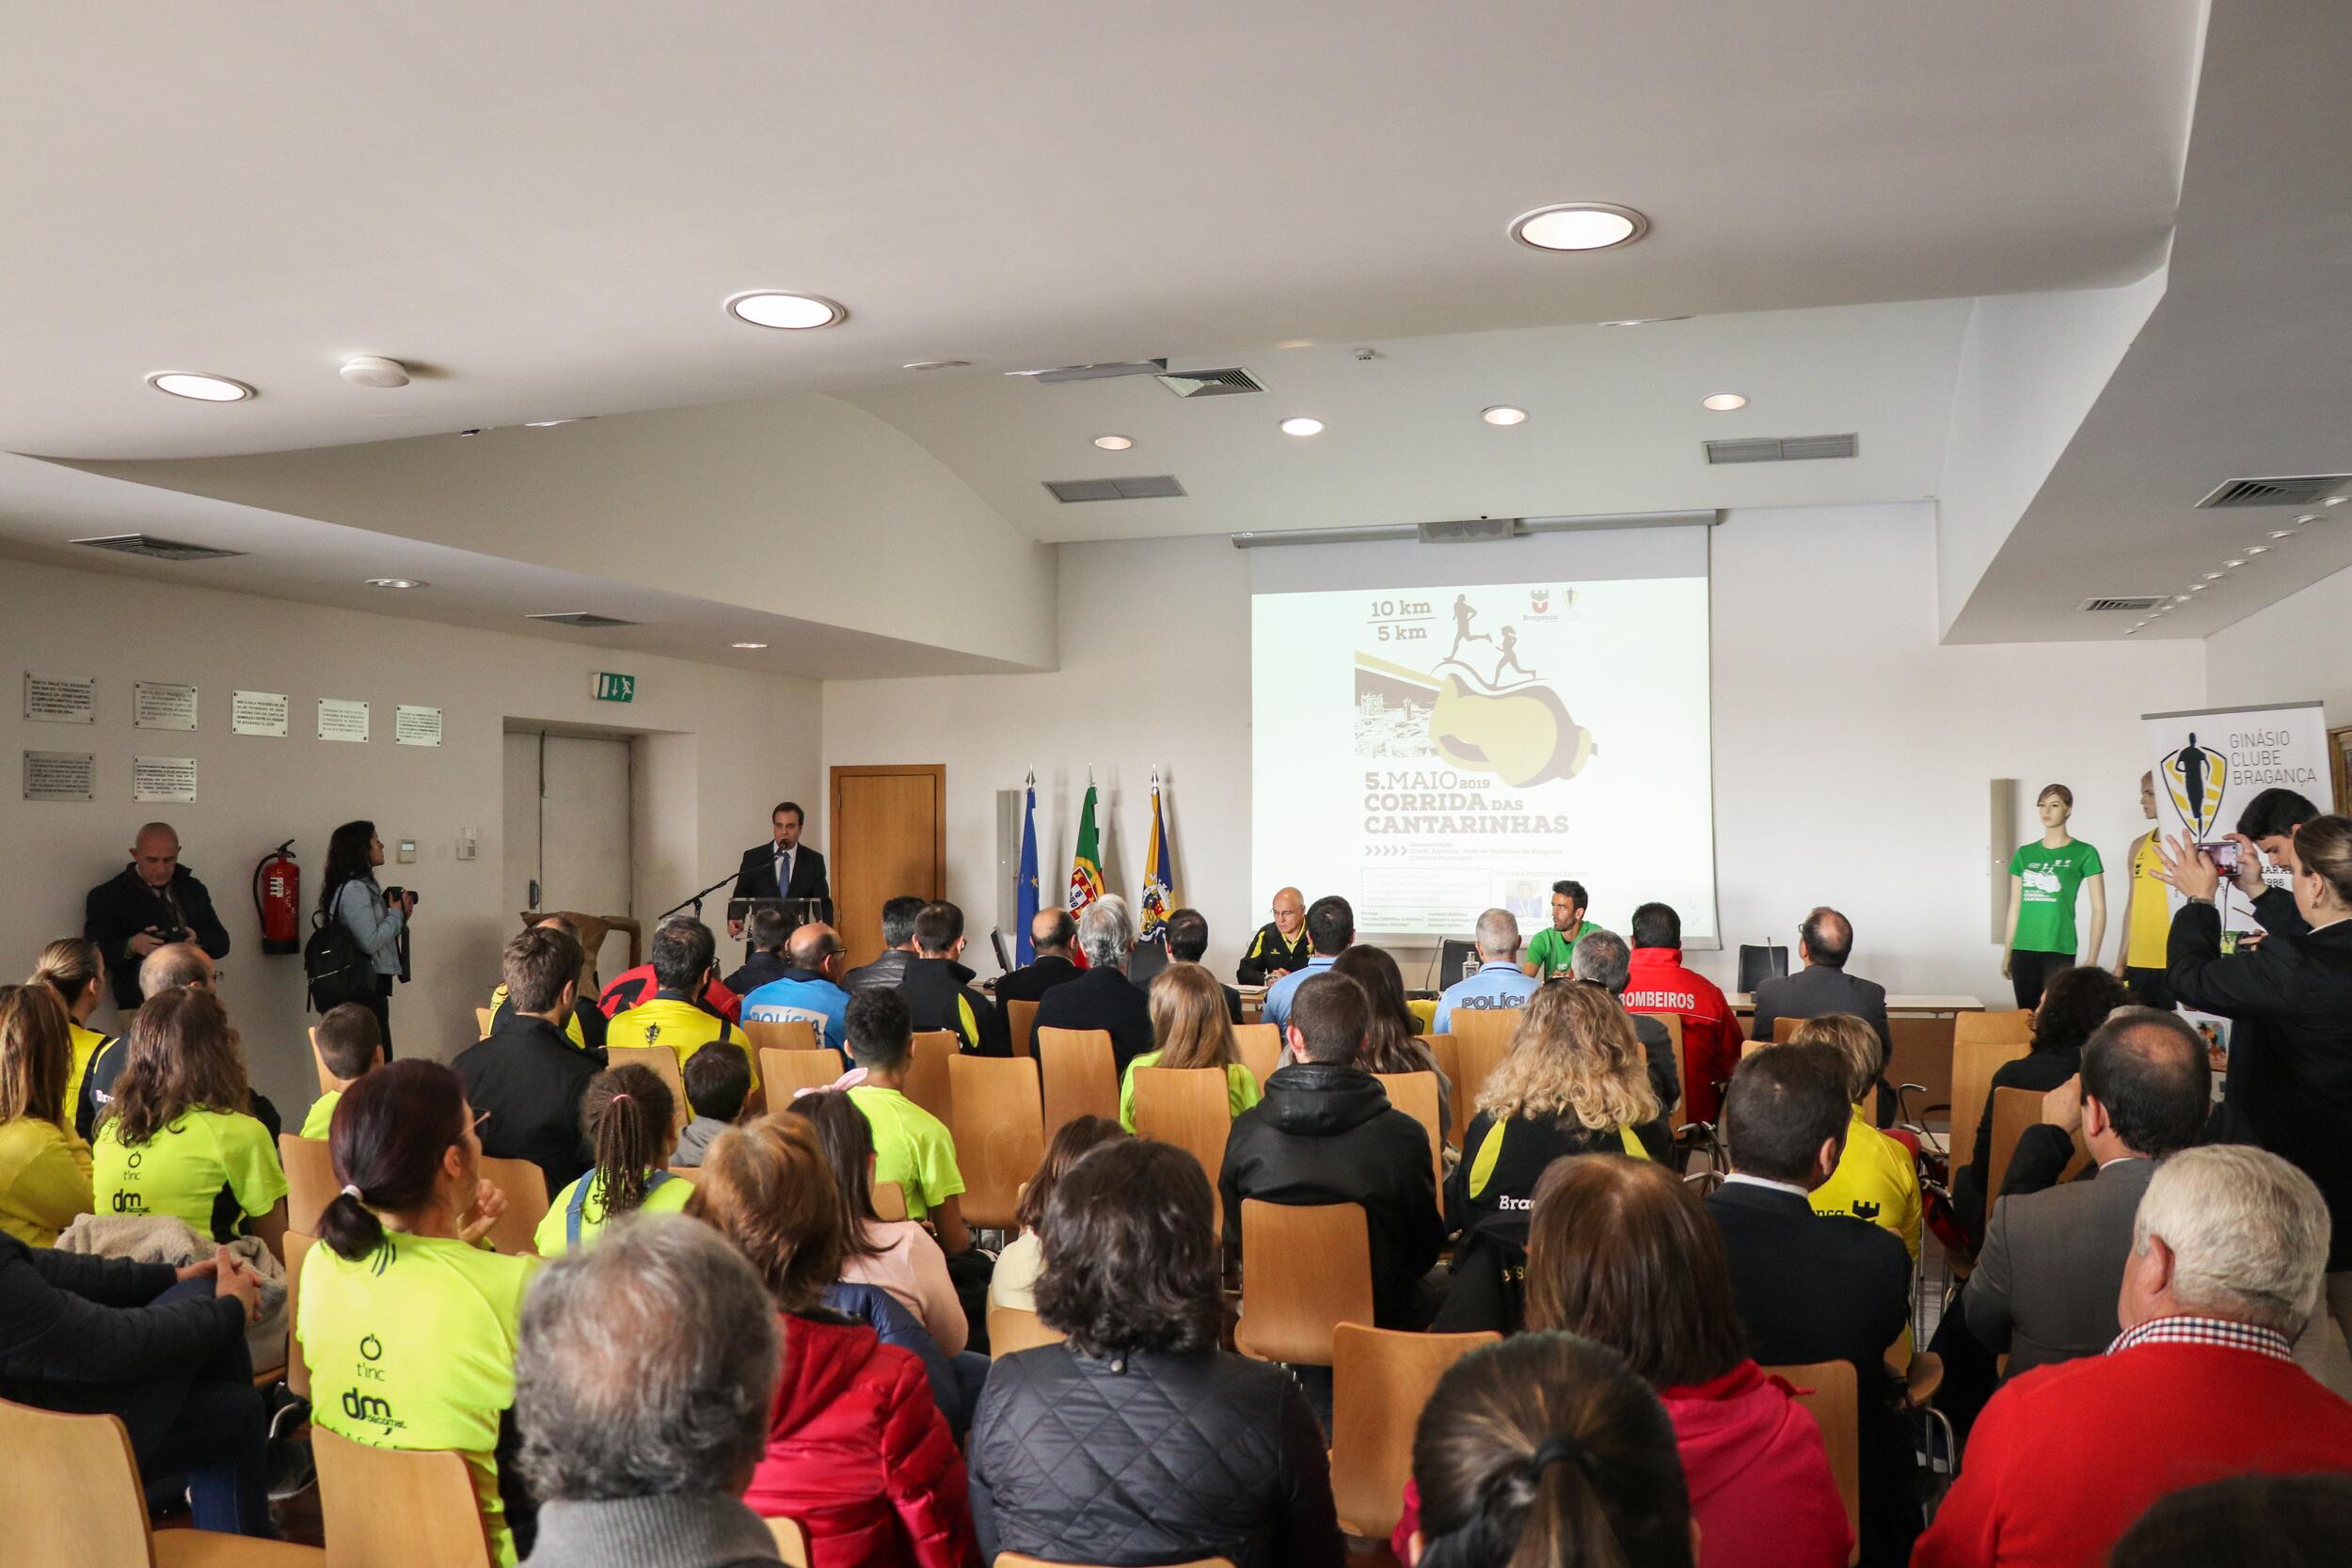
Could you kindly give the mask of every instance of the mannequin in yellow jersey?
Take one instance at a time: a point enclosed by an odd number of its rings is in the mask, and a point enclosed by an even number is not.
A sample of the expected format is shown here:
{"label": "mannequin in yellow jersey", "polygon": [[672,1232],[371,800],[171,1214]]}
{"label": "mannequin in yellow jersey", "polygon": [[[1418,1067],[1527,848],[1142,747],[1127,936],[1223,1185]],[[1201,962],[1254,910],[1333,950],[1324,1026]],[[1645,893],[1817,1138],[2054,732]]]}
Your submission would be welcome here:
{"label": "mannequin in yellow jersey", "polygon": [[[2168,886],[2161,880],[2162,862],[2157,852],[2157,832],[2153,827],[2134,841],[2126,857],[2128,875],[2125,905],[2121,918],[2122,939],[2112,973],[2126,984],[2134,1003],[2168,1009],[2174,1006],[2166,974],[2167,950],[2171,916]],[[2140,804],[2144,818],[2153,824],[2158,817],[2154,774],[2147,771],[2140,782]]]}

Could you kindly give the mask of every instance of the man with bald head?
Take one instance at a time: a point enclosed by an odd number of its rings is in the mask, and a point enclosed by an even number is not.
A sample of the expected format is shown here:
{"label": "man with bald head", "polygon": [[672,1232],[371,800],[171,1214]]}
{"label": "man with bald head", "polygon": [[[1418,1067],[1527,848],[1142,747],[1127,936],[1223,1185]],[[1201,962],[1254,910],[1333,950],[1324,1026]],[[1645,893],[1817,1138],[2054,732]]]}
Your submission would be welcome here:
{"label": "man with bald head", "polygon": [[1751,1038],[1772,1041],[1775,1019],[1785,1018],[1803,1020],[1840,1013],[1860,1017],[1873,1028],[1885,1051],[1892,1052],[1883,986],[1848,974],[1845,969],[1854,937],[1847,918],[1824,905],[1810,911],[1800,927],[1799,954],[1804,965],[1797,974],[1762,982],[1755,992],[1755,1019]]}
{"label": "man with bald head", "polygon": [[996,982],[993,992],[999,1005],[1013,1001],[1038,1002],[1053,988],[1076,980],[1083,973],[1071,955],[1077,932],[1076,922],[1065,909],[1041,909],[1032,919],[1030,937],[1035,956],[1031,963],[1007,972]]}
{"label": "man with bald head", "polygon": [[1278,891],[1271,902],[1272,920],[1258,929],[1237,967],[1236,977],[1240,985],[1267,985],[1280,976],[1306,968],[1313,953],[1305,927],[1306,902],[1297,887],[1285,887]]}
{"label": "man with bald head", "polygon": [[845,945],[831,925],[814,921],[794,928],[785,947],[786,967],[780,976],[753,990],[742,999],[741,1019],[744,1023],[803,1021],[816,1024],[819,1045],[839,1051],[846,1047],[846,1011],[850,992],[840,984],[848,964]]}
{"label": "man with bald head", "polygon": [[180,861],[180,840],[170,824],[151,821],[137,830],[129,865],[119,875],[88,891],[83,938],[97,943],[104,954],[114,998],[119,1009],[135,1010],[142,1001],[138,979],[140,963],[158,948],[175,942],[193,942],[216,960],[230,952],[230,939],[202,883]]}

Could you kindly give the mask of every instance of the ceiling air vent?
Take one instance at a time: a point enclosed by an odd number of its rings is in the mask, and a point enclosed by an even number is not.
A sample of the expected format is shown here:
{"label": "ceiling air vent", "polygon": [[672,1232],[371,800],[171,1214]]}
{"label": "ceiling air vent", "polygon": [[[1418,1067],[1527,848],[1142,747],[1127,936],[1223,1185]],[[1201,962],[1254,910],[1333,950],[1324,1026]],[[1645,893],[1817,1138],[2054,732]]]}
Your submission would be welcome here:
{"label": "ceiling air vent", "polygon": [[1766,437],[1708,440],[1703,443],[1708,462],[1714,465],[1850,458],[1858,455],[1858,436],[1854,433],[1837,435],[1777,438]]}
{"label": "ceiling air vent", "polygon": [[169,562],[196,562],[238,557],[246,552],[201,546],[138,533],[74,539],[70,543],[89,547]]}
{"label": "ceiling air vent", "polygon": [[1068,503],[1141,499],[1179,498],[1187,495],[1181,483],[1170,474],[1107,479],[1057,482],[1045,482],[1045,486],[1060,502]]}
{"label": "ceiling air vent", "polygon": [[2198,503],[2199,508],[2232,508],[2308,505],[2352,489],[2352,474],[2237,478],[2226,482]]}
{"label": "ceiling air vent", "polygon": [[1104,362],[1004,372],[1008,375],[1025,377],[1046,384],[1156,374],[1166,370],[1168,361],[1163,357],[1138,361]]}
{"label": "ceiling air vent", "polygon": [[528,614],[526,618],[539,622],[585,628],[606,628],[636,626],[641,623],[585,611],[537,613]]}
{"label": "ceiling air vent", "polygon": [[2081,612],[2114,612],[2119,611],[2144,612],[2154,609],[2165,602],[2165,595],[2117,595],[2096,596],[2084,600],[2077,609]]}
{"label": "ceiling air vent", "polygon": [[1247,370],[1238,368],[1161,373],[1156,377],[1163,386],[1179,397],[1191,398],[1262,392],[1264,388]]}

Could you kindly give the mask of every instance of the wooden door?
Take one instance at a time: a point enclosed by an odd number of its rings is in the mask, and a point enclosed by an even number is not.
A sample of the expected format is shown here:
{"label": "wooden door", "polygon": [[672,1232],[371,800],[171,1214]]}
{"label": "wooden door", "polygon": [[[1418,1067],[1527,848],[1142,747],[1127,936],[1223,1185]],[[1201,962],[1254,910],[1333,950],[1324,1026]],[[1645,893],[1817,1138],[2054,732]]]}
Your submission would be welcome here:
{"label": "wooden door", "polygon": [[853,965],[870,962],[882,952],[880,923],[882,905],[892,897],[910,895],[937,900],[945,892],[945,765],[834,767],[831,770],[830,858],[837,927]]}

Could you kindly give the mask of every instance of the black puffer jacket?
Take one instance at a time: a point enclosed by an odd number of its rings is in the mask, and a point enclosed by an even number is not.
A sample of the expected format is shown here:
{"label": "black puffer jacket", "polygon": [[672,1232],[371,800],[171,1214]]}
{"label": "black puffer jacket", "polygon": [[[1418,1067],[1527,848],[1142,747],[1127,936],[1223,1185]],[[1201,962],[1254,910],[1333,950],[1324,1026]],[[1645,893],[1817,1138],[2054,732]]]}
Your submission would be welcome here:
{"label": "black puffer jacket", "polygon": [[1126,1566],[1224,1556],[1240,1568],[1341,1568],[1343,1560],[1322,1433],[1297,1388],[1280,1369],[1220,1352],[1142,1353],[1106,1361],[1056,1344],[998,1359],[991,1370],[967,1444],[971,1501],[983,1561],[1012,1551],[1050,1560]]}
{"label": "black puffer jacket", "polygon": [[1241,1202],[1249,1198],[1287,1205],[1360,1203],[1367,1213],[1376,1327],[1416,1329],[1417,1285],[1436,1261],[1443,1238],[1427,1133],[1415,1117],[1392,1108],[1375,1078],[1355,1067],[1310,1062],[1282,1067],[1267,1080],[1262,1101],[1232,1122],[1219,1182],[1228,1238],[1241,1237]]}

